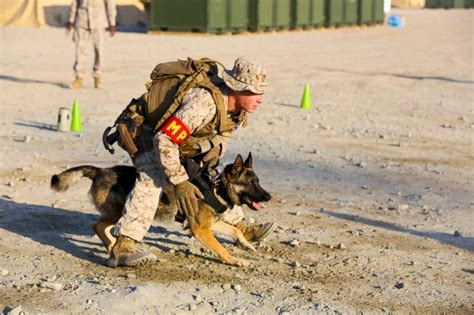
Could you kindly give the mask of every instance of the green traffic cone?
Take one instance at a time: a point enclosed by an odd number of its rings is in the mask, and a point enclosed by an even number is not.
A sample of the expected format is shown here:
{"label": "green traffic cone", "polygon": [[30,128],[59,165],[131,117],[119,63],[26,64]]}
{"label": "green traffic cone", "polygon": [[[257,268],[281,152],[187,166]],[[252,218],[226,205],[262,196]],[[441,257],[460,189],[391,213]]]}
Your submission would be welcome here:
{"label": "green traffic cone", "polygon": [[303,94],[300,107],[303,109],[311,109],[311,103],[310,90],[309,83],[306,83]]}
{"label": "green traffic cone", "polygon": [[73,105],[72,112],[71,127],[71,131],[76,132],[80,132],[82,129],[81,114],[80,116],[79,102],[76,100],[74,100]]}

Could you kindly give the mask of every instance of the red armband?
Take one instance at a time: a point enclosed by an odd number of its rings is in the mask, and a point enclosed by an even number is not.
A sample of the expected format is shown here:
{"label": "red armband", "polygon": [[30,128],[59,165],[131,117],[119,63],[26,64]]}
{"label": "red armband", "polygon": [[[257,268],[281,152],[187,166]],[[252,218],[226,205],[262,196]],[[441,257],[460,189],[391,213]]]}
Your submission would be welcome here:
{"label": "red armband", "polygon": [[179,144],[185,140],[189,135],[190,137],[190,132],[187,126],[178,118],[174,115],[173,114],[166,122],[161,129],[164,133],[170,137],[175,144]]}

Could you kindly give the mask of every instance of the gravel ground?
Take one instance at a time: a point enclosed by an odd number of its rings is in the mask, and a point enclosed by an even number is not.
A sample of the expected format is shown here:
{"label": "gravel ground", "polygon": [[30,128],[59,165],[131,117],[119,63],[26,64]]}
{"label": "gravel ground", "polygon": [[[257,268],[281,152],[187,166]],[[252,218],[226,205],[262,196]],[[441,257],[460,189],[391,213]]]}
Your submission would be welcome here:
{"label": "gravel ground", "polygon": [[[385,26],[221,36],[121,33],[107,40],[103,90],[93,89],[92,77],[86,79],[86,88],[76,91],[63,88],[72,80],[73,44],[60,28],[1,28],[0,92],[0,153],[0,311],[35,314],[44,313],[129,314],[133,313],[188,314],[214,313],[259,314],[442,313],[470,314],[474,312],[473,276],[474,272],[473,177],[473,84],[473,10],[396,10],[407,21],[403,29],[390,29]],[[246,209],[247,216],[259,222],[276,221],[280,226],[253,254],[234,246],[229,240],[221,239],[230,252],[251,262],[251,267],[237,268],[221,264],[177,224],[155,223],[142,245],[158,255],[158,263],[143,267],[110,269],[103,265],[108,255],[89,226],[99,217],[86,196],[90,183],[85,179],[65,194],[49,190],[50,176],[69,167],[82,164],[105,166],[130,163],[123,151],[111,156],[101,145],[102,130],[110,125],[130,98],[140,95],[155,63],[187,57],[213,57],[231,67],[234,59],[241,55],[260,60],[268,67],[271,83],[263,108],[251,118],[250,124],[234,138],[224,162],[231,162],[238,152],[245,156],[250,150],[262,184],[274,197],[259,213]],[[81,134],[55,132],[58,108],[70,106],[75,98],[80,102],[84,130]],[[311,86],[312,110],[301,110],[299,104],[305,83]]]}

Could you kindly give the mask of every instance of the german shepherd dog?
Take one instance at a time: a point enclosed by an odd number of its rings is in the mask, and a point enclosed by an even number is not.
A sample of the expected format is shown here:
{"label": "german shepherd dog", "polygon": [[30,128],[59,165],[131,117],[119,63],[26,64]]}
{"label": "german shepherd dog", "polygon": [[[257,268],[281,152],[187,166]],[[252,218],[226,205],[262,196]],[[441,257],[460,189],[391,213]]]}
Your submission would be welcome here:
{"label": "german shepherd dog", "polygon": [[[100,219],[92,225],[93,230],[109,252],[115,243],[115,237],[110,233],[111,229],[120,218],[128,195],[133,188],[138,174],[133,166],[116,166],[109,168],[100,168],[88,165],[84,165],[68,169],[57,175],[53,175],[51,179],[51,189],[62,192],[66,190],[84,176],[93,181],[89,193],[92,202],[101,215]],[[155,217],[160,218],[172,215],[176,221],[182,222],[188,219],[186,228],[190,228],[192,235],[220,257],[222,262],[237,266],[246,266],[250,264],[244,260],[233,257],[216,239],[211,230],[227,235],[238,241],[248,250],[256,251],[254,247],[247,241],[240,230],[220,219],[216,210],[203,200],[198,200],[199,209],[197,215],[191,218],[184,218],[183,213],[178,213],[172,186],[165,187]],[[224,169],[210,185],[210,189],[214,191],[217,199],[229,209],[236,205],[246,205],[253,210],[257,210],[261,207],[261,203],[271,200],[271,195],[260,186],[258,176],[253,172],[251,152],[248,156],[244,163],[242,156],[238,154],[233,164],[226,165]],[[208,195],[209,191],[203,193]]]}

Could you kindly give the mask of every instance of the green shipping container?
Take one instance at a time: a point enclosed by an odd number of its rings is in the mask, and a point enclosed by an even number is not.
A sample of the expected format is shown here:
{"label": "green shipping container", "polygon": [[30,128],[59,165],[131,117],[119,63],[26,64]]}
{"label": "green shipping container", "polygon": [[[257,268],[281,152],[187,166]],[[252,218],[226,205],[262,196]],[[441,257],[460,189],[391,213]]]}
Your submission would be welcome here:
{"label": "green shipping container", "polygon": [[373,16],[374,23],[379,24],[383,24],[384,22],[385,15],[384,12],[384,0],[374,0],[373,5]]}
{"label": "green shipping container", "polygon": [[274,0],[274,28],[277,29],[288,29],[290,28],[291,18],[291,0]]}
{"label": "green shipping container", "polygon": [[248,30],[249,20],[249,0],[228,0],[227,7],[227,31],[234,32],[242,32]]}
{"label": "green shipping container", "polygon": [[179,31],[192,31],[218,33],[225,32],[226,26],[227,9],[226,8],[227,0],[151,0],[150,30],[156,30]]}
{"label": "green shipping container", "polygon": [[358,20],[358,9],[357,0],[344,0],[344,24],[347,25],[352,25],[357,24]]}
{"label": "green shipping container", "polygon": [[273,0],[250,0],[249,7],[249,30],[254,31],[259,31],[268,30],[273,28],[273,13],[274,11]]}
{"label": "green shipping container", "polygon": [[329,26],[338,26],[343,24],[344,6],[343,0],[326,0],[325,6],[326,18],[326,25]]}
{"label": "green shipping container", "polygon": [[464,0],[441,0],[441,5],[442,7],[447,9],[450,8],[464,8]]}
{"label": "green shipping container", "polygon": [[358,23],[362,25],[369,25],[374,23],[373,17],[374,17],[373,11],[374,7],[373,0],[359,0],[358,9],[358,14],[359,20],[358,18]]}
{"label": "green shipping container", "polygon": [[291,5],[291,28],[294,29],[302,28],[306,28],[310,27],[311,21],[311,0],[292,0]]}
{"label": "green shipping container", "polygon": [[325,0],[311,0],[310,3],[310,26],[316,28],[322,27],[324,26],[326,22],[325,7]]}
{"label": "green shipping container", "polygon": [[426,8],[440,8],[441,6],[441,0],[426,0],[426,5],[425,3]]}

